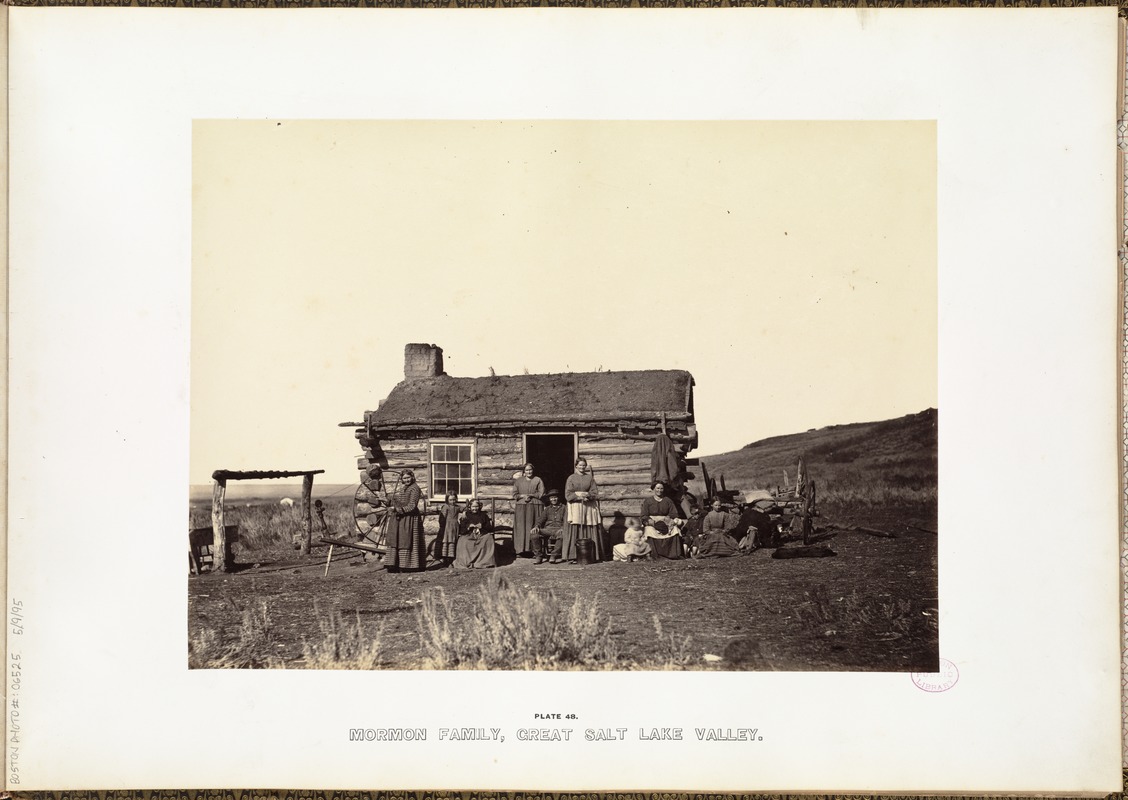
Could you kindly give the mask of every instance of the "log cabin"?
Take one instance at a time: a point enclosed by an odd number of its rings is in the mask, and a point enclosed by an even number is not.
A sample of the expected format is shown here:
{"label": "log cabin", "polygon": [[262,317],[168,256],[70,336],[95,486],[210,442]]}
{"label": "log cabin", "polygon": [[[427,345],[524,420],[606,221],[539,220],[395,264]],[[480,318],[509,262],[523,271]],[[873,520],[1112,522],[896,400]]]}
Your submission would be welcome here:
{"label": "log cabin", "polygon": [[442,503],[447,491],[457,491],[460,501],[477,496],[502,525],[512,521],[514,479],[527,461],[533,463],[547,490],[562,490],[578,456],[586,457],[599,488],[600,509],[606,524],[617,517],[638,515],[641,501],[651,493],[653,453],[660,436],[668,437],[667,464],[672,456],[683,478],[689,452],[698,445],[694,419],[692,374],[682,370],[653,370],[453,377],[443,371],[443,349],[433,344],[406,344],[404,378],[374,410],[364,412],[363,422],[344,422],[341,426],[353,427],[364,452],[358,459],[361,485],[356,498],[357,529],[366,534],[380,519],[373,514],[386,491],[392,491],[399,471],[411,468],[430,506]]}

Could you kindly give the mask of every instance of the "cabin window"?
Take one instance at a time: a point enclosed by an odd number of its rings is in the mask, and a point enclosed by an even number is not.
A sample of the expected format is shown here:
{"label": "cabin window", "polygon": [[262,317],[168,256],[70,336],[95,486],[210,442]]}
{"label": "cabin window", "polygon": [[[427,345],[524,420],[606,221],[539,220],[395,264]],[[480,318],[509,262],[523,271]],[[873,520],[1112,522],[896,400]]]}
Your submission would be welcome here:
{"label": "cabin window", "polygon": [[475,496],[475,444],[471,441],[432,441],[430,445],[431,481],[431,497],[437,500],[444,498],[448,492],[456,492],[461,500]]}

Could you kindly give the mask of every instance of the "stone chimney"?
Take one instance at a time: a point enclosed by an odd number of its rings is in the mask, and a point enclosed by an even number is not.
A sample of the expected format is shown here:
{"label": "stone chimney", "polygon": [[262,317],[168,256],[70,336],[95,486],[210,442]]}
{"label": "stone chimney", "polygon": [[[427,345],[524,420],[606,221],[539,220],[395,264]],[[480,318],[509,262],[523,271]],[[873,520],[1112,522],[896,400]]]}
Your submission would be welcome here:
{"label": "stone chimney", "polygon": [[404,376],[406,380],[436,377],[444,375],[443,364],[443,349],[434,344],[416,343],[410,343],[405,346]]}

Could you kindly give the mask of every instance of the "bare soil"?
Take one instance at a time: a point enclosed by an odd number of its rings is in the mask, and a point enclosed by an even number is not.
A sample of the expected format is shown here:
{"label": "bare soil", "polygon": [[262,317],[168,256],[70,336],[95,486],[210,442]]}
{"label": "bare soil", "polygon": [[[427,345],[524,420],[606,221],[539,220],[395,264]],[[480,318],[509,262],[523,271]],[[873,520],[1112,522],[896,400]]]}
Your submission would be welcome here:
{"label": "bare soil", "polygon": [[[817,541],[833,549],[834,557],[773,559],[770,549],[732,558],[587,565],[533,565],[530,559],[512,560],[494,570],[460,571],[441,567],[414,574],[388,574],[354,552],[336,549],[328,574],[324,576],[326,547],[307,557],[238,565],[236,573],[193,576],[188,580],[190,636],[209,628],[224,642],[238,639],[243,610],[266,608],[274,652],[261,654],[300,667],[304,641],[318,638],[318,620],[337,610],[360,622],[367,634],[379,632],[384,669],[418,669],[421,656],[417,611],[424,593],[440,586],[455,603],[470,602],[490,573],[498,572],[515,585],[550,591],[560,604],[570,606],[578,595],[595,599],[609,620],[622,660],[611,667],[663,665],[691,669],[858,670],[935,672],[938,665],[937,539],[935,509],[824,509]],[[895,533],[895,539],[839,529],[854,525]],[[685,647],[684,663],[670,662],[670,651]],[[662,637],[656,633],[654,617],[660,621]]]}

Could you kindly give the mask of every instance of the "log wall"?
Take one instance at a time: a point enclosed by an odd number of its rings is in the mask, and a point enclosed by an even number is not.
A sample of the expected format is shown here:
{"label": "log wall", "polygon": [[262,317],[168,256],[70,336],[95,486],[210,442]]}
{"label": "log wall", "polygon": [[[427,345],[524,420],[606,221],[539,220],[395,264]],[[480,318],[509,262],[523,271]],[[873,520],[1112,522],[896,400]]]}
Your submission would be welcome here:
{"label": "log wall", "polygon": [[[458,440],[471,439],[476,442],[477,494],[488,512],[496,512],[495,525],[512,525],[512,503],[513,475],[521,470],[525,461],[522,431],[481,428],[436,431],[412,430],[401,432],[384,431],[370,438],[363,428],[356,432],[365,452],[356,460],[362,486],[357,495],[356,512],[359,528],[366,532],[380,520],[372,515],[378,508],[382,489],[370,474],[374,465],[391,472],[411,468],[421,488],[430,494],[429,445],[431,439]],[[578,435],[578,453],[587,459],[599,488],[600,506],[606,524],[610,525],[616,516],[637,516],[643,499],[650,496],[650,465],[653,442],[660,430],[644,433],[623,431],[611,423],[603,426],[587,425]],[[692,426],[682,423],[668,426],[667,433],[683,455],[695,445],[696,433]],[[397,476],[386,474],[384,490],[394,490]],[[557,425],[551,432],[568,432]],[[530,433],[546,432],[534,428]]]}

